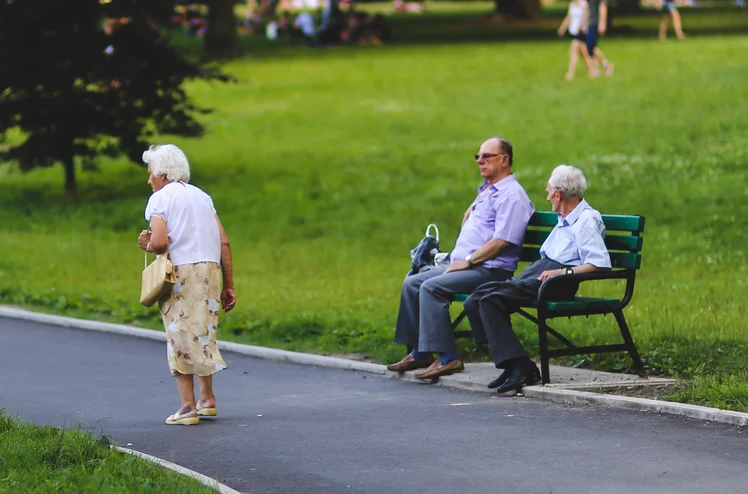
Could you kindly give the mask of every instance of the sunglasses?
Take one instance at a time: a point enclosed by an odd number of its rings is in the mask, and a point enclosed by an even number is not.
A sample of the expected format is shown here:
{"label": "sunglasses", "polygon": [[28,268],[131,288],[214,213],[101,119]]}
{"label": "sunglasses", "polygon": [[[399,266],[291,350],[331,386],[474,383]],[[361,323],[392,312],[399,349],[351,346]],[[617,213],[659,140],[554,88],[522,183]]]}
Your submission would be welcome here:
{"label": "sunglasses", "polygon": [[502,155],[506,155],[506,153],[495,153],[497,154],[491,153],[483,153],[481,154],[476,154],[475,153],[474,158],[476,161],[482,158],[482,159],[486,160],[490,158],[495,157]]}

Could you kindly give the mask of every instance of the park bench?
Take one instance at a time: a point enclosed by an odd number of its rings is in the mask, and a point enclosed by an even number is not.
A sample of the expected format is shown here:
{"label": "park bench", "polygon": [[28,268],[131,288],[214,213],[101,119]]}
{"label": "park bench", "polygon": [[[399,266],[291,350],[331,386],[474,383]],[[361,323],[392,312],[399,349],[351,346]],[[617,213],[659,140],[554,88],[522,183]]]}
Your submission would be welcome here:
{"label": "park bench", "polygon": [[[623,311],[633,296],[636,273],[641,264],[642,234],[646,218],[641,216],[611,215],[601,215],[606,228],[605,242],[610,254],[612,271],[567,275],[551,278],[541,286],[537,301],[519,310],[519,314],[536,324],[538,329],[542,380],[543,384],[550,383],[549,359],[554,357],[626,351],[630,354],[634,367],[641,377],[645,376],[642,364],[625,319]],[[578,347],[548,325],[547,321],[552,318],[613,314],[625,343]],[[573,300],[559,301],[550,300],[547,295],[554,283],[566,281],[586,282],[596,280],[619,280],[626,280],[625,291],[621,299],[576,296]],[[524,238],[521,262],[532,262],[540,258],[540,247],[559,220],[556,212],[535,212],[531,218]],[[565,346],[549,350],[548,334]],[[465,317],[464,309],[452,323],[453,331]],[[455,294],[453,301],[464,302],[470,294]],[[471,331],[456,331],[456,337],[472,337]],[[537,317],[523,310],[536,309]]]}

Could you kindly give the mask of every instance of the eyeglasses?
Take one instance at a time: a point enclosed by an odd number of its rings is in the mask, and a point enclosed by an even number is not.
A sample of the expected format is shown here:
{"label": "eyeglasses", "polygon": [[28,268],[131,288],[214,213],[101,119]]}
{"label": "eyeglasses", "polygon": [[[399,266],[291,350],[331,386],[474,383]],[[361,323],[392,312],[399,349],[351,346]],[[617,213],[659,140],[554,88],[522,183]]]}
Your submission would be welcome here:
{"label": "eyeglasses", "polygon": [[499,156],[508,154],[506,153],[483,153],[481,154],[476,154],[475,153],[474,158],[476,161],[480,159],[486,160],[490,158]]}

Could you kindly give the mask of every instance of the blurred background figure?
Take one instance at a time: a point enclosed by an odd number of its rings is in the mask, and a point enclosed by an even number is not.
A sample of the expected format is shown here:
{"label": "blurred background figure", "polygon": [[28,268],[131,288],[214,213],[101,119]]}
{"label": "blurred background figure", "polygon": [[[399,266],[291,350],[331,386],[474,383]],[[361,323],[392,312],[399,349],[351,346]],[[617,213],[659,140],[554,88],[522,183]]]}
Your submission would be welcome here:
{"label": "blurred background figure", "polygon": [[565,75],[565,80],[572,80],[575,73],[579,55],[581,53],[590,74],[592,76],[592,63],[586,47],[586,35],[588,20],[588,5],[586,0],[572,0],[569,5],[568,12],[561,25],[558,30],[558,36],[563,37],[567,31],[572,38],[569,53],[569,65],[567,73]]}
{"label": "blurred background figure", "polygon": [[392,12],[403,13],[422,13],[426,11],[428,5],[428,1],[418,2],[407,2],[404,0],[393,0],[393,4],[391,10]]}
{"label": "blurred background figure", "polygon": [[674,0],[657,0],[657,6],[658,10],[662,10],[663,16],[660,24],[659,37],[662,40],[666,39],[668,26],[672,18],[673,27],[677,37],[681,39],[686,37],[682,30],[680,15],[675,4]]}

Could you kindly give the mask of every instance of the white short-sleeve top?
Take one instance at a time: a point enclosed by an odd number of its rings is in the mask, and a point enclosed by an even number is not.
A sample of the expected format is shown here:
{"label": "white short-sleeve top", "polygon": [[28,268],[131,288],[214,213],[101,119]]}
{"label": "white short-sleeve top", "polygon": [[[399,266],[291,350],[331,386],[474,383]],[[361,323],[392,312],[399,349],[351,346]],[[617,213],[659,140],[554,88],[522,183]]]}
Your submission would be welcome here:
{"label": "white short-sleeve top", "polygon": [[211,197],[195,186],[182,182],[171,182],[152,194],[145,209],[145,218],[150,222],[153,216],[161,217],[166,223],[168,238],[168,250],[174,265],[190,264],[200,262],[220,262],[221,256],[220,233],[215,216],[216,212]]}

